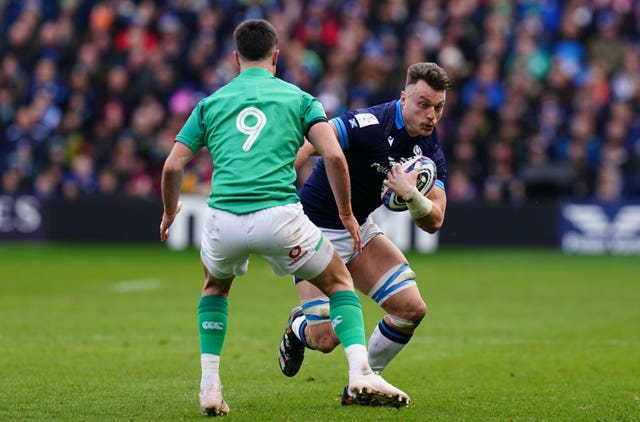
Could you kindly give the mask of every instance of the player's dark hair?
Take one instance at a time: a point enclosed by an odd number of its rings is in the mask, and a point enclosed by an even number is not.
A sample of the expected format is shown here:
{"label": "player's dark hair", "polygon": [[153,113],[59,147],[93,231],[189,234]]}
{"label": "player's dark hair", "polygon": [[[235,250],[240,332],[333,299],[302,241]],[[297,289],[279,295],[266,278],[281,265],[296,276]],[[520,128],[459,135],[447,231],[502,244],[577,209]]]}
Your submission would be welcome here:
{"label": "player's dark hair", "polygon": [[409,66],[407,72],[406,82],[405,86],[417,83],[419,80],[423,80],[432,88],[437,91],[444,91],[451,87],[450,81],[445,71],[441,67],[434,63],[430,62],[419,62]]}
{"label": "player's dark hair", "polygon": [[234,38],[238,54],[244,59],[248,61],[257,61],[268,57],[276,50],[278,43],[278,36],[277,31],[271,23],[262,19],[251,19],[243,22],[234,30]]}

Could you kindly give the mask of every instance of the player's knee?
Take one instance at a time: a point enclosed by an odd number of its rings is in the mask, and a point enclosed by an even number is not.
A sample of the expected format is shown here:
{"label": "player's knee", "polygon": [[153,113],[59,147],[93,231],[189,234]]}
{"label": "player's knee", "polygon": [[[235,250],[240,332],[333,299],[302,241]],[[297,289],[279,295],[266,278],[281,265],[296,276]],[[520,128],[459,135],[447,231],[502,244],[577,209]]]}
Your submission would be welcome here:
{"label": "player's knee", "polygon": [[412,321],[416,321],[418,325],[422,321],[427,313],[427,306],[425,302],[421,299],[413,302],[412,305],[406,308],[407,313],[405,314],[405,318]]}
{"label": "player's knee", "polygon": [[400,308],[396,308],[393,310],[388,310],[388,321],[397,328],[410,330],[414,330],[422,321],[426,315],[427,309],[426,303],[420,298],[406,303]]}

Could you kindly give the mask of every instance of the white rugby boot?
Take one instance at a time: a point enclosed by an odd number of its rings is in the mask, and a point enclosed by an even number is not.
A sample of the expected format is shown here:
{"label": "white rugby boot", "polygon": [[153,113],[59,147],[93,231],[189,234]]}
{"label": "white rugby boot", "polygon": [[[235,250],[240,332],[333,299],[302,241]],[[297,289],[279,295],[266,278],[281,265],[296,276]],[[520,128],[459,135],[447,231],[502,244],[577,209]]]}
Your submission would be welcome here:
{"label": "white rugby boot", "polygon": [[221,386],[210,385],[203,386],[199,394],[200,407],[203,415],[206,416],[223,416],[229,414],[229,407],[222,397]]}
{"label": "white rugby boot", "polygon": [[356,401],[365,402],[376,401],[378,406],[393,407],[398,408],[409,405],[410,401],[410,397],[406,393],[390,384],[378,373],[372,372],[363,374],[349,372],[349,391]]}

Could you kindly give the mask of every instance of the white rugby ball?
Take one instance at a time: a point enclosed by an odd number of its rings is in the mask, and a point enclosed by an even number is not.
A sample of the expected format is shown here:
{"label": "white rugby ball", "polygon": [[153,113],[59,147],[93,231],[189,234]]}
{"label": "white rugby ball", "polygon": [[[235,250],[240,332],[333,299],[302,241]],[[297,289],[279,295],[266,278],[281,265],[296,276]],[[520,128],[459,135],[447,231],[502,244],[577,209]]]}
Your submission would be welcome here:
{"label": "white rugby ball", "polygon": [[[411,171],[415,168],[417,163],[421,164],[419,171],[416,186],[418,190],[422,195],[426,195],[432,188],[436,180],[437,172],[437,168],[433,160],[425,156],[418,155],[404,160],[400,163],[404,172],[407,173]],[[392,211],[398,212],[407,210],[407,205],[403,198],[398,196],[389,188],[383,183],[381,194],[382,201],[385,206]]]}

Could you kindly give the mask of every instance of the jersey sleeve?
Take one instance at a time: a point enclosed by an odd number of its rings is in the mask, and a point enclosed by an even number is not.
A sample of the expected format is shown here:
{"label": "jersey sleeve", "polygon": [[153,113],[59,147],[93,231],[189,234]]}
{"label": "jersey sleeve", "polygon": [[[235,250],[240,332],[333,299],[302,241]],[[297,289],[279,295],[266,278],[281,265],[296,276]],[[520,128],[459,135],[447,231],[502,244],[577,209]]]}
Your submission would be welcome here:
{"label": "jersey sleeve", "polygon": [[377,139],[381,136],[384,136],[384,127],[381,120],[381,116],[376,114],[373,107],[366,109],[359,109],[354,111],[350,111],[331,120],[337,129],[338,137],[341,146],[344,151],[358,147],[359,143],[372,139]]}
{"label": "jersey sleeve", "polygon": [[203,104],[201,100],[196,106],[179,132],[176,136],[176,141],[183,143],[191,149],[194,154],[196,154],[205,146],[204,135],[204,126],[202,123]]}
{"label": "jersey sleeve", "polygon": [[356,121],[353,112],[348,112],[344,114],[336,117],[335,117],[330,120],[335,126],[337,131],[338,137],[342,150],[345,151],[349,150],[354,138],[354,131],[357,127]]}
{"label": "jersey sleeve", "polygon": [[303,91],[303,105],[302,118],[304,133],[305,136],[307,136],[310,129],[315,123],[322,122],[326,122],[327,118],[326,114],[322,105],[318,99]]}
{"label": "jersey sleeve", "polygon": [[433,152],[430,158],[433,160],[436,165],[437,169],[437,176],[435,184],[437,186],[444,190],[445,190],[445,186],[447,177],[447,166],[445,157],[443,151],[439,142],[435,142]]}

